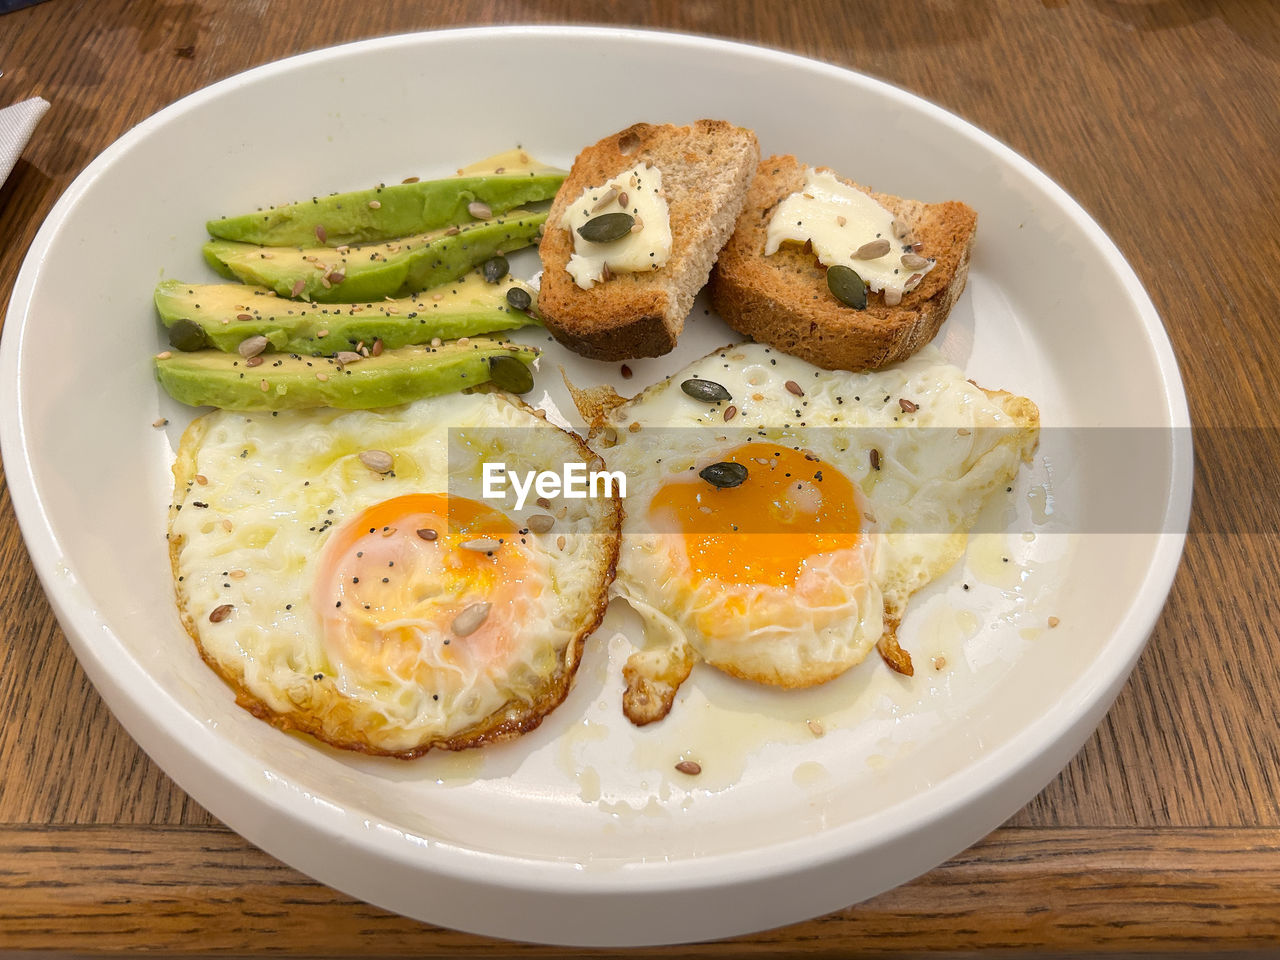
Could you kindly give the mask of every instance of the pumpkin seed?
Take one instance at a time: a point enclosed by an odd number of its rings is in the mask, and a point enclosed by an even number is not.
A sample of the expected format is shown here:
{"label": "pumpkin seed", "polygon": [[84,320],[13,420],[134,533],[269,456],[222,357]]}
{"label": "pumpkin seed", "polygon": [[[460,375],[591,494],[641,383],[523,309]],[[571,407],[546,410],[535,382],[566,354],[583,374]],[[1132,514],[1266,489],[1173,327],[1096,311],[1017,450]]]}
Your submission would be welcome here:
{"label": "pumpkin seed", "polygon": [[513,286],[506,292],[506,300],[511,307],[517,310],[525,311],[529,309],[532,303],[532,298],[528,291],[522,288]]}
{"label": "pumpkin seed", "polygon": [[595,243],[607,243],[615,241],[629,234],[635,221],[631,215],[624,213],[610,213],[592,218],[578,228],[577,232],[585,240]]}
{"label": "pumpkin seed", "polygon": [[485,280],[490,283],[496,283],[508,274],[509,270],[509,265],[507,260],[503,255],[498,255],[486,260],[483,265],[483,275]]}
{"label": "pumpkin seed", "polygon": [[488,362],[491,380],[496,386],[511,393],[522,394],[532,389],[534,385],[533,374],[525,364],[513,357],[502,355],[488,358]]}
{"label": "pumpkin seed", "polygon": [[490,612],[491,604],[486,602],[472,603],[457,615],[451,625],[451,630],[454,635],[464,637],[474,633],[486,620]]}
{"label": "pumpkin seed", "polygon": [[741,485],[748,477],[748,470],[744,465],[733,462],[719,462],[709,465],[698,472],[700,477],[718,488],[731,488]]}
{"label": "pumpkin seed", "polygon": [[826,275],[829,290],[839,301],[856,310],[865,310],[867,305],[867,285],[856,271],[846,265],[836,265],[829,268]]}
{"label": "pumpkin seed", "polygon": [[724,386],[716,382],[697,378],[690,378],[681,383],[681,390],[694,399],[709,403],[713,403],[732,400],[732,396]]}
{"label": "pumpkin seed", "polygon": [[169,328],[168,337],[170,345],[181,351],[187,352],[199,350],[208,346],[208,340],[204,330],[199,324],[189,319],[184,318],[177,321]]}

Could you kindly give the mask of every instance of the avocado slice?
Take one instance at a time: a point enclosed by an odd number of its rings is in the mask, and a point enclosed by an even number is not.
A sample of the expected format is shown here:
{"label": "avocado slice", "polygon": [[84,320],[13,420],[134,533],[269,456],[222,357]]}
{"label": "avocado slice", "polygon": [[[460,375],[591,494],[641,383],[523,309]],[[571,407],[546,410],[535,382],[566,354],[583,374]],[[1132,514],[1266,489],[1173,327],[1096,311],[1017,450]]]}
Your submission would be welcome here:
{"label": "avocado slice", "polygon": [[237,354],[208,350],[184,353],[165,351],[154,358],[159,383],[177,401],[195,406],[209,405],[234,410],[287,409],[322,407],[361,409],[398,405],[428,396],[452,392],[492,381],[505,388],[528,389],[533,385],[529,368],[538,354],[537,348],[486,338],[447,342],[437,347],[409,346],[383,352],[380,356],[343,362],[336,358],[306,357],[295,354],[270,354],[254,367]]}
{"label": "avocado slice", "polygon": [[567,174],[563,171],[531,171],[515,174],[460,177],[385,186],[315,198],[309,201],[269,208],[250,214],[211,220],[206,224],[209,233],[216,238],[272,246],[336,246],[346,244],[378,242],[477,221],[467,208],[474,202],[484,203],[495,216],[518,206],[552,199]]}
{"label": "avocado slice", "polygon": [[374,344],[379,338],[386,349],[429,342],[436,338],[448,340],[539,324],[537,316],[510,306],[506,292],[514,287],[529,294],[533,310],[537,295],[527,284],[508,275],[496,283],[488,283],[477,270],[458,280],[410,298],[343,304],[319,305],[284,299],[265,287],[240,284],[190,284],[175,280],[162,281],[155,289],[155,303],[163,324],[172,331],[169,343],[178,348],[197,349],[209,346],[234,353],[245,338],[264,335],[277,352],[305,354],[328,354]]}
{"label": "avocado slice", "polygon": [[515,209],[505,215],[463,226],[423,233],[384,243],[346,247],[269,247],[218,239],[208,241],[203,248],[206,261],[223,276],[268,287],[283,297],[300,298],[323,303],[351,303],[403,296],[459,278],[475,266],[501,251],[505,253],[533,244],[547,213]]}

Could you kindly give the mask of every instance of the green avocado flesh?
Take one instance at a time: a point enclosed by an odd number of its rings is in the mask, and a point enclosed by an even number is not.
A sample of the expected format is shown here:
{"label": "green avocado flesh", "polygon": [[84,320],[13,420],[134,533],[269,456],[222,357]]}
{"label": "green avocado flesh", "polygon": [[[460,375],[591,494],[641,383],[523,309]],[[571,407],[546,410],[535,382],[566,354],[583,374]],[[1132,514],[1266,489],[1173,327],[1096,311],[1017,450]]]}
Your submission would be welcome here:
{"label": "green avocado flesh", "polygon": [[495,216],[520,205],[552,199],[565,176],[564,172],[527,172],[518,174],[460,177],[387,186],[322,197],[299,203],[273,207],[250,214],[208,221],[207,230],[215,238],[273,246],[311,246],[377,242],[476,221],[467,208],[473,202],[485,203]]}
{"label": "green avocado flesh", "polygon": [[547,213],[515,209],[505,215],[463,226],[414,235],[385,243],[340,248],[318,247],[268,247],[220,239],[210,240],[204,246],[205,259],[220,275],[270,288],[279,295],[325,303],[351,303],[406,296],[458,278],[499,251],[507,253],[534,243]]}
{"label": "green avocado flesh", "polygon": [[318,305],[281,298],[265,287],[236,284],[190,284],[175,280],[162,281],[155,290],[155,305],[166,328],[186,320],[199,326],[205,336],[195,335],[196,347],[211,346],[222,351],[235,352],[244,339],[265,335],[272,350],[284,353],[325,354],[371,346],[379,338],[387,349],[439,339],[450,340],[539,324],[536,317],[510,306],[505,295],[513,286],[528,292],[535,310],[536,294],[528,285],[509,276],[490,284],[476,271],[458,280],[412,298],[370,301],[364,303]]}
{"label": "green avocado flesh", "polygon": [[165,353],[155,357],[156,374],[161,385],[176,401],[195,406],[209,405],[232,410],[265,410],[323,407],[362,409],[398,405],[424,397],[453,392],[494,380],[493,367],[498,366],[500,380],[512,380],[508,357],[528,367],[539,353],[535,348],[489,339],[474,339],[465,344],[450,342],[437,347],[407,346],[344,364],[333,358],[278,354],[266,354],[259,365],[250,367],[239,355],[213,350]]}

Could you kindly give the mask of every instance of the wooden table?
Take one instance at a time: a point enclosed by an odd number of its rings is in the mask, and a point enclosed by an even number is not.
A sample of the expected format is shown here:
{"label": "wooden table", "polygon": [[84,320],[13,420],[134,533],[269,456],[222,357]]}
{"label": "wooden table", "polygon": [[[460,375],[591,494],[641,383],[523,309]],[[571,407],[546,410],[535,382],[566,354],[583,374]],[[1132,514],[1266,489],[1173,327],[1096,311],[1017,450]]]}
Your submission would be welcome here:
{"label": "wooden table", "polygon": [[[740,2],[472,1],[261,0],[51,0],[0,18],[0,107],[37,94],[54,104],[0,195],[0,303],[6,302],[27,246],[58,195],[96,154],[142,118],[199,87],[271,59],[347,40],[451,25],[581,19],[713,34],[775,46],[868,72],[923,95],[991,132],[1044,169],[1100,221],[1144,281],[1173,338],[1197,426],[1259,428],[1214,432],[1201,452],[1192,534],[1167,608],[1135,673],[1101,728],[1067,769],[1026,808],[975,847],[911,884],[827,917],[739,940],[658,951],[667,955],[963,953],[984,948],[1065,954],[1272,949],[1280,933],[1280,632],[1276,607],[1280,504],[1256,479],[1276,469],[1280,341],[1280,6],[1247,0],[974,0],[877,4],[800,0]],[[434,928],[371,908],[309,880],[242,841],[178,789],[119,728],[80,670],[41,592],[1,481],[0,485],[0,948],[111,952],[150,947],[166,954],[402,955],[559,954]]]}

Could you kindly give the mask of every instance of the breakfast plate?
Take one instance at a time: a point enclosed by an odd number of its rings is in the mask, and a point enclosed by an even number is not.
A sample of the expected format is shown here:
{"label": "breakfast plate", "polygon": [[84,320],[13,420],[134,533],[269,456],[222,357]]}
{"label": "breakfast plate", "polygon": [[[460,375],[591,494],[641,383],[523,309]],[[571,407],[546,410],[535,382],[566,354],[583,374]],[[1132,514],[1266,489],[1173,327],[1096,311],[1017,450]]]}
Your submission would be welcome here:
{"label": "breakfast plate", "polygon": [[[787,54],[698,37],[596,28],[463,29],[367,41],[271,63],[198,92],[156,114],[109,147],[67,190],[37,235],[16,283],[0,348],[0,439],[16,512],[45,591],[84,669],[128,732],[192,796],[250,841],[315,878],[377,905],[433,923],[496,936],[574,945],[637,945],[727,936],[801,920],[867,898],[932,868],[1001,823],[1057,773],[1095,728],[1131,670],[1162,607],[1179,560],[1190,502],[1191,454],[1185,397],[1170,345],[1152,305],[1118,250],[1081,208],[1034,167],[982,132],[923,100],[871,78]],[[567,167],[581,147],[636,121],[683,123],[719,117],[756,130],[763,152],[791,153],[897,195],[967,201],[981,222],[967,289],[936,342],[942,354],[980,382],[1034,398],[1045,426],[1034,462],[988,514],[961,564],[920,594],[899,635],[927,667],[908,682],[872,661],[817,689],[790,692],[753,688],[710,670],[696,670],[666,721],[636,729],[620,713],[620,672],[638,625],[616,602],[588,644],[575,687],[540,728],[510,743],[408,762],[344,753],[259,723],[201,661],[178,619],[164,535],[177,439],[192,415],[156,387],[150,357],[164,344],[149,299],[159,279],[210,277],[199,253],[206,219],[271,203],[409,177],[445,176],[464,163],[518,145],[540,159]],[[700,300],[674,353],[621,367],[574,357],[534,328],[516,337],[545,348],[531,402],[578,426],[560,375],[632,394],[735,338]],[[1129,446],[1099,437],[1142,436],[1141,477],[1118,462]],[[696,755],[703,772],[693,779],[673,765]],[[511,261],[526,278],[538,269],[528,253]]]}

